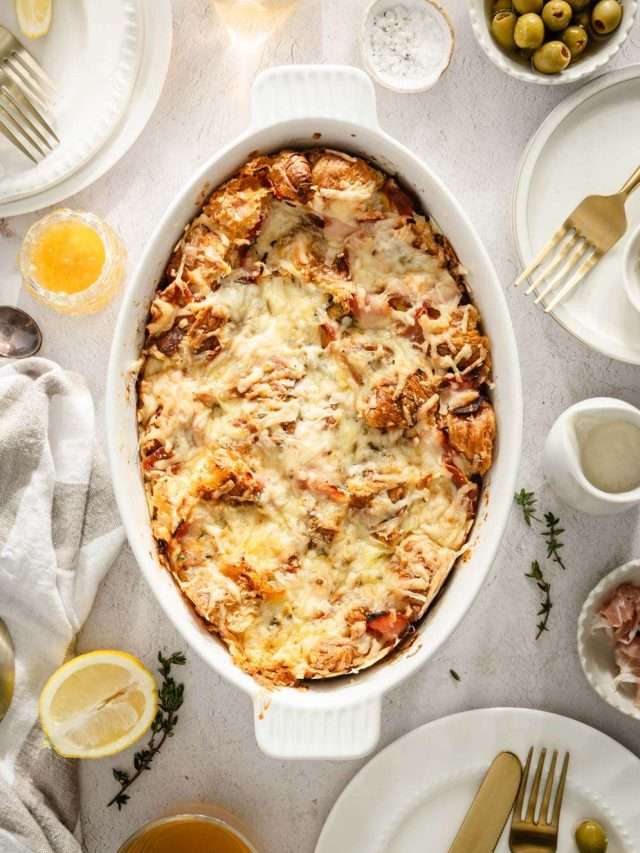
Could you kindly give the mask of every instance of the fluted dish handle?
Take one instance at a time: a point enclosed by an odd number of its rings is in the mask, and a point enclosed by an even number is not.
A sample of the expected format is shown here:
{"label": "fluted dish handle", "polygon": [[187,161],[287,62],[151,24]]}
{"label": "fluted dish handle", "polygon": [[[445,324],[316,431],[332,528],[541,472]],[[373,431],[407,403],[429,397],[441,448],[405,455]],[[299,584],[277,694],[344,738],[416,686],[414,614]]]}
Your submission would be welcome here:
{"label": "fluted dish handle", "polygon": [[251,129],[255,130],[293,119],[334,119],[347,121],[355,125],[378,129],[375,91],[371,79],[361,70],[350,66],[328,65],[290,65],[271,68],[260,73],[253,82],[251,102]]}
{"label": "fluted dish handle", "polygon": [[254,700],[254,718],[256,738],[259,746],[266,754],[279,759],[310,759],[343,760],[359,758],[371,752],[377,744],[380,736],[381,698],[377,696],[341,705],[336,701],[335,707],[329,705],[305,707],[295,706],[279,699],[278,694],[260,693]]}

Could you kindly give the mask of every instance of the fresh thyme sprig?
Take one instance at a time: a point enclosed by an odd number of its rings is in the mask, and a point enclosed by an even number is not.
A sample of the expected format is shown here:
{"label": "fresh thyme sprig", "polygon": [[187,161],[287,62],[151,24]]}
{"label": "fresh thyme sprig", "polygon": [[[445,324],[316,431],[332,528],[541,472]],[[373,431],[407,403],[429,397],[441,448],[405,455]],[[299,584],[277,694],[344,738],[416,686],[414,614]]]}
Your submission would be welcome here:
{"label": "fresh thyme sprig", "polygon": [[537,615],[542,617],[537,626],[536,640],[539,639],[542,633],[549,630],[548,625],[551,610],[553,606],[551,599],[551,584],[545,577],[537,560],[531,562],[531,571],[524,576],[535,581],[538,588],[542,594],[542,600]]}
{"label": "fresh thyme sprig", "polygon": [[[537,497],[533,491],[528,491],[523,488],[513,496],[517,505],[521,508],[525,523],[530,527],[534,527],[532,520],[540,526],[544,525],[544,529],[537,528],[546,545],[546,557],[554,562],[565,571],[566,567],[560,552],[564,545],[560,538],[565,531],[560,525],[560,519],[550,511],[544,513],[542,520],[537,514]],[[531,562],[531,571],[524,576],[535,581],[543,596],[538,615],[543,618],[538,622],[536,640],[540,637],[542,633],[549,630],[548,625],[550,613],[553,606],[551,599],[551,584],[544,575],[538,560]]]}
{"label": "fresh thyme sprig", "polygon": [[559,552],[564,545],[559,538],[561,534],[565,532],[565,529],[559,526],[561,520],[551,512],[544,513],[545,529],[542,534],[546,541],[547,547],[547,558],[551,558],[555,562],[565,571],[566,567]]}
{"label": "fresh thyme sprig", "polygon": [[184,685],[176,683],[171,674],[171,667],[186,665],[186,655],[181,652],[175,652],[167,658],[159,651],[158,658],[160,666],[157,668],[163,680],[158,693],[159,705],[158,710],[151,727],[152,734],[145,748],[136,752],[134,756],[134,773],[114,768],[112,774],[121,787],[118,793],[108,802],[107,807],[116,804],[120,811],[130,798],[126,792],[145,770],[149,770],[152,762],[168,737],[172,737],[178,720],[177,712],[183,704],[184,696]]}
{"label": "fresh thyme sprig", "polygon": [[537,521],[541,520],[535,515],[537,499],[534,492],[529,492],[523,488],[515,494],[515,501],[522,510],[525,523],[530,527],[532,519]]}

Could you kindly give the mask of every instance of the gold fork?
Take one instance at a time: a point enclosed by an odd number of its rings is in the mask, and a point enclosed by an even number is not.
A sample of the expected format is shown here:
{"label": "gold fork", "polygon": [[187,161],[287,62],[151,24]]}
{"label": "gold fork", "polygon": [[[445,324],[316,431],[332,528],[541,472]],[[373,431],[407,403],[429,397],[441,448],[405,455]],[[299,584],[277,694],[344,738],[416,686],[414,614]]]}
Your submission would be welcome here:
{"label": "gold fork", "polygon": [[640,184],[640,167],[638,167],[617,194],[607,196],[592,195],[584,199],[567,218],[540,252],[515,281],[516,287],[537,271],[537,276],[526,291],[527,295],[537,292],[534,302],[539,303],[548,295],[556,291],[545,308],[545,312],[549,312],[576,287],[599,261],[619,240],[627,230],[625,203],[628,197]]}
{"label": "gold fork", "polygon": [[532,747],[528,755],[514,809],[509,840],[510,850],[514,853],[553,853],[557,850],[559,822],[569,761],[569,753],[565,754],[552,812],[551,819],[549,813],[553,789],[558,752],[554,750],[547,777],[542,802],[538,813],[538,799],[547,750],[542,749],[533,781],[526,812],[523,817],[523,805],[533,753]]}
{"label": "gold fork", "polygon": [[34,163],[42,159],[58,144],[59,140],[48,119],[51,102],[55,94],[55,86],[41,67],[9,30],[0,25],[0,133]]}

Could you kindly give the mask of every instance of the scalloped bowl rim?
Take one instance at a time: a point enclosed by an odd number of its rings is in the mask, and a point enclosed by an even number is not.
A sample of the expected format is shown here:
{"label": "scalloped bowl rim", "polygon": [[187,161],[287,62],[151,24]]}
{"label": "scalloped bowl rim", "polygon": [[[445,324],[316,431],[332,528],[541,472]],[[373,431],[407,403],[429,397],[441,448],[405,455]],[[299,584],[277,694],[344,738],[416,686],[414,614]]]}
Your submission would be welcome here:
{"label": "scalloped bowl rim", "polygon": [[618,52],[626,40],[634,23],[638,6],[637,0],[625,0],[622,23],[607,43],[603,43],[598,51],[588,58],[581,61],[573,67],[557,75],[543,75],[529,70],[516,61],[511,59],[494,43],[490,33],[484,0],[469,0],[469,13],[473,31],[477,41],[493,64],[508,75],[522,81],[542,85],[559,85],[577,82],[591,76],[608,64]]}
{"label": "scalloped bowl rim", "polygon": [[633,699],[617,690],[612,684],[612,680],[615,676],[615,664],[613,658],[613,647],[603,631],[600,639],[591,641],[609,647],[611,651],[611,682],[605,683],[602,671],[597,671],[592,657],[587,648],[587,641],[592,639],[591,624],[598,605],[622,583],[630,581],[640,585],[640,559],[635,559],[624,564],[605,575],[591,591],[584,603],[579,616],[577,630],[578,653],[582,669],[589,684],[604,701],[622,713],[640,721],[640,707],[635,705]]}

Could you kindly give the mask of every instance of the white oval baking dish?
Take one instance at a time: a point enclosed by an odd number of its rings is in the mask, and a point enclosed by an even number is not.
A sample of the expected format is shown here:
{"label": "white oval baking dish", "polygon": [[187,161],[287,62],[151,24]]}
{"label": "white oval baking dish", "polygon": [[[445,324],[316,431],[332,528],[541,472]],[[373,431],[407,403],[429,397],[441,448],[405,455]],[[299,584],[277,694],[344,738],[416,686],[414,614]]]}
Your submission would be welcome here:
{"label": "white oval baking dish", "polygon": [[[377,123],[374,87],[368,77],[356,68],[333,66],[288,66],[267,70],[255,80],[252,95],[252,124],[245,134],[214,155],[194,176],[170,206],[150,238],[123,300],[111,352],[107,390],[107,418],[109,453],[115,493],[132,548],[141,569],[167,615],[191,647],[219,673],[253,697],[257,741],[266,754],[290,758],[355,758],[374,749],[380,734],[381,701],[384,694],[423,665],[452,633],[473,601],[489,571],[512,503],[521,445],[522,402],[517,350],[509,314],[495,270],[471,223],[446,188],[425,164],[381,130]],[[233,663],[223,644],[206,631],[167,573],[158,566],[138,464],[135,389],[131,368],[138,357],[151,297],[172,249],[187,222],[196,214],[203,192],[214,188],[241,166],[252,151],[319,145],[349,150],[366,157],[393,173],[415,192],[453,244],[469,273],[469,282],[492,343],[498,435],[497,455],[483,492],[469,557],[457,566],[443,592],[419,627],[412,646],[362,673],[310,684],[308,689],[283,689],[269,693]]]}

